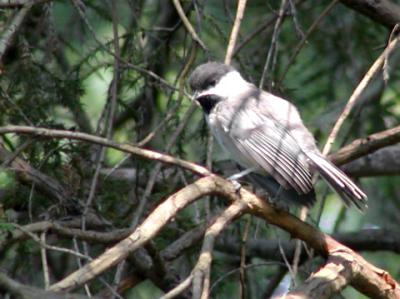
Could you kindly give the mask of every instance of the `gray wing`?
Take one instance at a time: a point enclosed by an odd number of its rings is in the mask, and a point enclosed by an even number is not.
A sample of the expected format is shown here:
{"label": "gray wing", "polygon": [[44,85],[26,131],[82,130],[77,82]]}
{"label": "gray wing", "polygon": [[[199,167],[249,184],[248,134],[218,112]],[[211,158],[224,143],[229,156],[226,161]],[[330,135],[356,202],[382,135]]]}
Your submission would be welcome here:
{"label": "gray wing", "polygon": [[264,114],[257,113],[256,107],[250,107],[246,105],[246,107],[242,107],[235,111],[234,116],[230,121],[229,126],[225,129],[230,135],[238,151],[250,158],[255,165],[263,169],[276,179],[285,189],[293,188],[300,194],[304,194],[313,189],[312,182],[312,175],[308,167],[307,159],[300,147],[289,131],[284,128],[280,123],[273,118],[266,117]]}

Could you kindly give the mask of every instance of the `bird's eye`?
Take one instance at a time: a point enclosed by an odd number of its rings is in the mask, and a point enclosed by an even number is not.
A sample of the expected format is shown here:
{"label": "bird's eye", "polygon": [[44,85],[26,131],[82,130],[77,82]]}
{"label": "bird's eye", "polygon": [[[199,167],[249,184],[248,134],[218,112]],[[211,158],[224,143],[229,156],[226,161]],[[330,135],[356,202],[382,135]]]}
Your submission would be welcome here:
{"label": "bird's eye", "polygon": [[216,79],[212,79],[208,82],[209,86],[215,86],[217,82]]}

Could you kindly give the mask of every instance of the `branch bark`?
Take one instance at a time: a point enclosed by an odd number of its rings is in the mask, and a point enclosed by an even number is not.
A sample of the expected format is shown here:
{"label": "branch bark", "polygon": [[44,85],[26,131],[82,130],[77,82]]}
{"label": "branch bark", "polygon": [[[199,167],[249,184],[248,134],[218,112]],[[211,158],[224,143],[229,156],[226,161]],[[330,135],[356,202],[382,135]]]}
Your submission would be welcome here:
{"label": "branch bark", "polygon": [[0,135],[10,133],[15,133],[33,135],[50,138],[61,139],[65,138],[73,140],[79,140],[116,149],[123,152],[143,157],[148,159],[182,167],[201,175],[209,175],[212,173],[202,166],[165,154],[154,151],[143,149],[127,143],[119,143],[94,135],[84,133],[65,130],[57,130],[25,126],[11,126],[0,127]]}
{"label": "branch bark", "polygon": [[6,30],[4,30],[0,38],[0,63],[3,59],[3,57],[6,51],[12,43],[15,35],[20,29],[24,21],[27,16],[33,5],[33,2],[29,2],[19,10],[16,14]]}
{"label": "branch bark", "polygon": [[377,22],[390,29],[394,27],[398,23],[400,23],[400,6],[392,2],[393,1],[383,0],[372,1],[366,0],[340,0],[342,4],[364,15]]}
{"label": "branch bark", "polygon": [[343,166],[342,168],[345,172],[354,177],[366,177],[377,176],[400,175],[400,146],[396,145],[396,146],[387,147],[368,155],[351,162]]}
{"label": "branch bark", "polygon": [[[41,289],[36,288],[24,285],[14,280],[9,277],[4,273],[0,272],[0,290],[1,290],[21,299],[75,299],[73,298],[80,299],[87,299],[88,297],[78,294],[62,294],[53,292],[45,291]],[[90,297],[95,299],[96,297]]]}
{"label": "branch bark", "polygon": [[32,166],[22,159],[14,156],[14,154],[8,151],[0,144],[0,163],[5,164],[11,168],[16,174],[17,179],[23,184],[34,184],[39,190],[45,194],[50,196],[56,199],[61,203],[66,204],[69,197],[69,193],[58,181],[34,168]]}
{"label": "branch bark", "polygon": [[355,140],[351,143],[343,147],[337,152],[329,156],[329,158],[334,164],[338,165],[342,165],[361,157],[369,154],[377,150],[387,146],[395,144],[400,142],[400,126],[399,126],[380,132],[370,135],[366,137]]}
{"label": "branch bark", "polygon": [[[197,181],[172,195],[156,208],[136,230],[133,234],[105,252],[96,259],[49,288],[54,291],[66,291],[71,290],[91,280],[123,259],[130,253],[142,246],[157,234],[162,227],[183,208],[191,203],[201,196],[215,194],[222,196],[231,202],[239,199],[233,185],[221,178],[214,176],[208,176]],[[351,282],[354,287],[368,296],[375,298],[400,298],[400,288],[395,280],[386,272],[371,265],[360,256],[331,237],[321,232],[312,226],[285,212],[274,208],[264,201],[245,189],[241,189],[239,198],[247,204],[250,213],[262,218],[274,225],[278,226],[287,231],[294,237],[302,240],[323,256],[328,256],[332,253],[340,251],[346,252],[354,258],[354,263],[360,267],[360,271],[352,278]]]}
{"label": "branch bark", "polygon": [[331,254],[325,266],[312,275],[302,284],[283,296],[275,298],[278,299],[322,299],[329,298],[336,293],[343,289],[346,285],[350,283],[352,278],[358,269],[357,263],[354,263],[354,259],[352,255],[347,252],[338,251]]}

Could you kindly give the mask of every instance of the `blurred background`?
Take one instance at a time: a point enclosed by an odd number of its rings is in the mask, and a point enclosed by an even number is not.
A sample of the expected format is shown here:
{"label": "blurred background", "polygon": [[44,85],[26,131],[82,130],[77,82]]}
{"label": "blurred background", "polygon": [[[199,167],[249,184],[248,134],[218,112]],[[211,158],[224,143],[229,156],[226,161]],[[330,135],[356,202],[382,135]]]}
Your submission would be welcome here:
{"label": "blurred background", "polygon": [[[186,79],[196,65],[209,60],[223,61],[236,12],[237,1],[181,1],[182,7],[207,49],[197,46],[185,28],[172,1],[157,0],[81,1],[10,1],[0,1],[0,126],[23,125],[84,132],[101,136],[120,142],[127,142],[211,167],[216,173],[225,175],[234,167],[217,144],[213,145],[200,109],[191,103]],[[123,237],[125,233],[148,215],[161,200],[198,178],[188,171],[83,142],[7,134],[0,138],[0,268],[17,281],[40,288],[58,281],[87,261],[59,250],[41,250],[38,239],[48,244],[77,251],[94,258]],[[331,129],[354,89],[372,64],[385,48],[392,29],[390,22],[370,18],[339,1],[253,1],[247,4],[232,62],[248,80],[259,86],[263,71],[265,77],[263,88],[291,100],[299,109],[304,121],[322,148]],[[369,208],[363,215],[353,208],[346,209],[336,195],[322,183],[317,184],[317,203],[310,213],[309,221],[357,250],[371,263],[386,270],[396,279],[400,280],[400,241],[398,236],[400,216],[400,147],[395,144],[343,167],[369,196]],[[287,233],[247,216],[234,222],[220,236],[214,252],[211,298],[238,298],[241,237],[248,230],[244,298],[268,298],[298,284],[323,263],[322,258],[312,258],[304,251],[296,280],[289,274],[285,259],[291,262],[294,245]],[[132,255],[123,267],[113,268],[78,292],[85,294],[110,296],[110,286],[118,285],[122,298],[157,298],[187,276],[196,262],[201,245],[201,237],[189,248],[168,255],[171,244],[184,234],[203,226],[206,221],[226,206],[220,198],[202,198],[176,216],[145,249]],[[351,141],[398,125],[400,116],[399,73],[398,63],[400,56],[395,50],[388,62],[388,80],[384,82],[382,73],[372,80],[341,130],[332,152]],[[349,286],[338,298],[365,298]],[[64,229],[77,229],[68,232],[43,224],[56,222]],[[89,230],[101,233],[92,239],[83,234]],[[100,234],[113,237],[101,240]],[[32,235],[21,234],[24,229]]]}

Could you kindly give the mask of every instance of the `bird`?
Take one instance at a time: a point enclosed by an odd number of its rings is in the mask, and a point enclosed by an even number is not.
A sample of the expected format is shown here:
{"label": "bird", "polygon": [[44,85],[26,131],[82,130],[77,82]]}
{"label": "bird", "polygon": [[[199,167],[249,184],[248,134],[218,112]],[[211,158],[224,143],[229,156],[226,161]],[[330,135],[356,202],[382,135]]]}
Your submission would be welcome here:
{"label": "bird", "polygon": [[318,148],[312,134],[305,126],[297,109],[291,102],[259,88],[244,79],[235,67],[214,61],[210,61],[197,66],[189,77],[188,82],[193,94],[193,100],[201,106],[208,125],[213,135],[222,147],[240,167],[241,171],[230,178],[240,186],[237,180],[245,175],[266,190],[270,198],[276,200],[281,200],[301,206],[311,207],[316,202],[316,197],[313,184],[313,176],[318,173],[340,197],[346,206],[353,205],[363,212],[367,206],[367,195],[340,169],[324,157]]}

